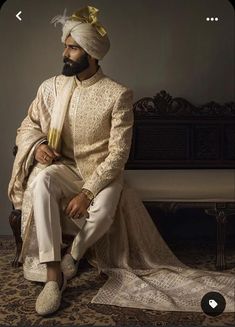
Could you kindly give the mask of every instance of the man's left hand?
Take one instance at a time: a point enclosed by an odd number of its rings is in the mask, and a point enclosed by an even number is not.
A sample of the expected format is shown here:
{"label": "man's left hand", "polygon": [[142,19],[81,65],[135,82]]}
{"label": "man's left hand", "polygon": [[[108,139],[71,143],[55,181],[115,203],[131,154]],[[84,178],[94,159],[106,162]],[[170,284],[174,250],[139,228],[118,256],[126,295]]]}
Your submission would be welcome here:
{"label": "man's left hand", "polygon": [[82,216],[89,216],[89,212],[88,214],[87,209],[88,208],[90,204],[90,200],[88,198],[84,193],[81,192],[73,198],[69,203],[66,209],[66,213],[69,217],[73,219],[77,219]]}

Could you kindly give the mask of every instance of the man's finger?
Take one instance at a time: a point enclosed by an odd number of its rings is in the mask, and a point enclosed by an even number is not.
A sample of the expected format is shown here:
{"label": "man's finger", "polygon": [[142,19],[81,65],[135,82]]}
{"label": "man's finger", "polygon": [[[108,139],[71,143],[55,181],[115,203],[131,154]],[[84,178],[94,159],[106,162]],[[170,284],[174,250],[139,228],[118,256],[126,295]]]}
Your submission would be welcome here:
{"label": "man's finger", "polygon": [[89,214],[87,210],[86,210],[82,212],[82,216],[84,216],[86,218],[90,217],[89,216]]}
{"label": "man's finger", "polygon": [[80,212],[76,211],[78,210],[73,210],[72,212],[71,210],[70,217],[74,219],[80,215]]}
{"label": "man's finger", "polygon": [[53,159],[54,157],[55,159],[55,154],[48,148],[46,148],[42,151],[45,151],[43,152],[47,154],[46,155]]}
{"label": "man's finger", "polygon": [[53,159],[48,156],[49,155],[44,155],[41,159],[42,163],[41,161],[42,164],[46,164],[50,165],[51,164]]}
{"label": "man's finger", "polygon": [[57,155],[55,156],[60,157],[62,155],[54,150],[53,151],[54,155]]}
{"label": "man's finger", "polygon": [[72,216],[73,219],[77,219],[82,215],[78,212]]}
{"label": "man's finger", "polygon": [[47,145],[43,144],[42,148],[41,149],[42,153],[46,154],[47,155],[52,158],[56,157],[55,156],[54,151],[53,153],[53,149],[52,149]]}

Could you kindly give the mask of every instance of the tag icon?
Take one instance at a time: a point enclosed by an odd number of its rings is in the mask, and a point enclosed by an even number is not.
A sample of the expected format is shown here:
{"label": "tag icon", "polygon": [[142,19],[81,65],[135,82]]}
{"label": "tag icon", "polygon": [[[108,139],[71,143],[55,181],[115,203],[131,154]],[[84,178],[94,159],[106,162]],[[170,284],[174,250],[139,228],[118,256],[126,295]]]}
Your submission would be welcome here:
{"label": "tag icon", "polygon": [[209,300],[209,304],[213,309],[218,306],[218,304],[215,300],[211,299]]}
{"label": "tag icon", "polygon": [[217,292],[207,292],[203,297],[201,301],[201,307],[204,313],[210,316],[217,316],[223,313],[224,310],[226,306],[226,302],[225,299],[222,294],[221,294]]}

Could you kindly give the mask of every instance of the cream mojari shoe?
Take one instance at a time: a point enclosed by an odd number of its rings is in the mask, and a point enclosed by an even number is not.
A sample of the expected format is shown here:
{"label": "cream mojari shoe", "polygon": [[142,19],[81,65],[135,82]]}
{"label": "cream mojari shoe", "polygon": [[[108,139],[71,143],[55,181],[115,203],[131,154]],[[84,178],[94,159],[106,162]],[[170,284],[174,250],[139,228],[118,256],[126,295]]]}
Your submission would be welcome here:
{"label": "cream mojari shoe", "polygon": [[70,253],[66,253],[62,259],[61,264],[61,269],[65,276],[67,280],[68,280],[76,276],[78,268],[78,264],[79,262],[74,263],[74,260]]}
{"label": "cream mojari shoe", "polygon": [[39,295],[36,301],[36,307],[35,305],[36,312],[40,315],[44,315],[42,316],[48,315],[58,310],[59,309],[62,297],[62,294],[66,287],[67,283],[66,277],[62,274],[62,286],[60,290],[58,283],[55,281],[48,281]]}

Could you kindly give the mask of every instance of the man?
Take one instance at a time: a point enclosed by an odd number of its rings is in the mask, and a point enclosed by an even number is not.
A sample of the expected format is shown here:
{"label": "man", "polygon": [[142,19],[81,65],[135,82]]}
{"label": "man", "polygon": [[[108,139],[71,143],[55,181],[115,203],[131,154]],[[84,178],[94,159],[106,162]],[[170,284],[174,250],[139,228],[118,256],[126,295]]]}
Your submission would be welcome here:
{"label": "man", "polygon": [[[107,232],[113,222],[123,185],[123,169],[128,158],[131,143],[133,122],[132,101],[132,91],[105,76],[99,66],[99,62],[109,50],[109,41],[106,31],[97,21],[97,9],[89,6],[78,11],[68,18],[62,17],[64,21],[62,40],[65,47],[63,54],[64,64],[62,75],[57,76],[43,82],[38,91],[36,98],[30,107],[27,115],[18,131],[16,141],[18,151],[9,188],[9,195],[16,208],[24,207],[25,190],[30,191],[32,205],[31,216],[33,216],[36,230],[40,264],[46,264],[47,274],[46,283],[36,302],[36,311],[42,315],[47,315],[59,309],[62,293],[66,286],[66,281],[75,275],[79,260],[90,247]],[[76,232],[74,240],[61,262],[61,252],[63,224],[71,218],[70,225]]]}

